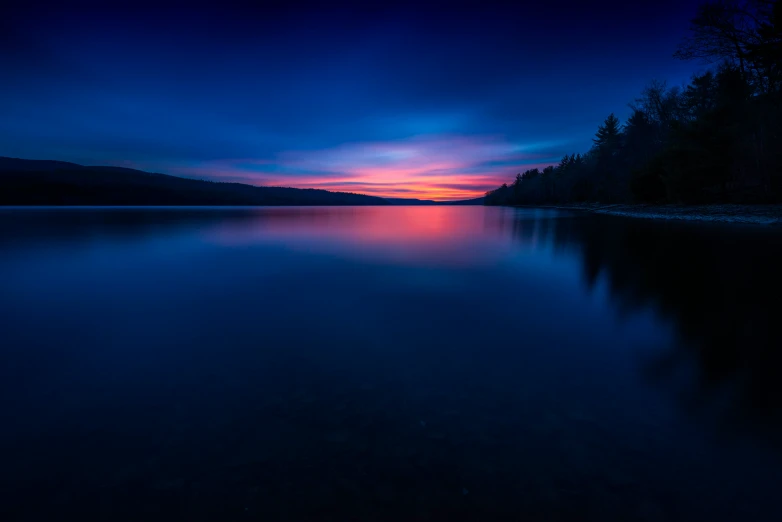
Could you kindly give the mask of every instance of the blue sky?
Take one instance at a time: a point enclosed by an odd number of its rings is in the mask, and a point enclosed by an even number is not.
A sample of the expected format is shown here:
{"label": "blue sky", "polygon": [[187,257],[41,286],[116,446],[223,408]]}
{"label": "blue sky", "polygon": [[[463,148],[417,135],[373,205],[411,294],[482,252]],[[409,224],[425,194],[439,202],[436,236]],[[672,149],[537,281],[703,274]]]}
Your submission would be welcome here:
{"label": "blue sky", "polygon": [[287,3],[264,8],[235,7],[225,2],[210,8],[84,6],[45,9],[27,3],[12,7],[0,22],[0,155],[126,166],[191,177],[269,185],[325,188],[391,196],[455,199],[476,196],[529,167],[555,163],[565,153],[588,151],[596,127],[611,111],[625,118],[629,104],[652,78],[682,84],[701,66],[672,59],[677,42],[684,36],[698,2],[654,2],[544,3],[510,8],[488,2],[445,10],[422,2],[377,7],[336,3],[325,7]]}

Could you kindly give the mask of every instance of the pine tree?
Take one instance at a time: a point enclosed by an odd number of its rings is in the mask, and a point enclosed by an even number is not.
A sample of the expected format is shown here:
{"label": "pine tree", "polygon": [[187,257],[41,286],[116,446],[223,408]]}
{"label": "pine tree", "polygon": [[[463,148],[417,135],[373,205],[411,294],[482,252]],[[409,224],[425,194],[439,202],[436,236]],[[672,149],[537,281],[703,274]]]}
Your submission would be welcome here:
{"label": "pine tree", "polygon": [[599,150],[603,152],[613,153],[618,149],[619,145],[621,130],[621,125],[619,120],[612,112],[605,120],[603,124],[599,126],[596,136],[593,140]]}

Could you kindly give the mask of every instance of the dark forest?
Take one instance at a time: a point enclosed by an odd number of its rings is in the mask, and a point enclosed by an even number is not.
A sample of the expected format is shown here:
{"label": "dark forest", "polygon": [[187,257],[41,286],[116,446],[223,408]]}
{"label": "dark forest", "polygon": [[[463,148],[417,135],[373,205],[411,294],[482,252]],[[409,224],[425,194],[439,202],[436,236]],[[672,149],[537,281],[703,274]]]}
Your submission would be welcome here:
{"label": "dark forest", "polygon": [[679,88],[655,79],[630,104],[631,114],[623,123],[612,113],[598,126],[591,150],[564,156],[558,165],[518,173],[514,181],[486,194],[486,205],[553,204],[592,202],[678,203],[691,204],[714,203],[768,203],[782,201],[782,3],[770,0],[754,0],[749,2],[725,1],[703,4],[691,22],[690,35],[682,41],[674,55],[679,59],[712,64],[707,71],[693,76],[688,85]]}

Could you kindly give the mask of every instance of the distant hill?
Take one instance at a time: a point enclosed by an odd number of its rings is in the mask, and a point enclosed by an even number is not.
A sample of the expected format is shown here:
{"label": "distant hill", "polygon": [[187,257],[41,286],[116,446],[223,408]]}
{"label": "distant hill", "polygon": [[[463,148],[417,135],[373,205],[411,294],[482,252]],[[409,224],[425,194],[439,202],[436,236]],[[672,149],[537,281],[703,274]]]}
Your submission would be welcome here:
{"label": "distant hill", "polygon": [[409,198],[383,198],[393,205],[484,205],[484,197],[480,197],[472,199],[453,201],[443,201],[425,200]]}
{"label": "distant hill", "polygon": [[370,196],[313,189],[300,189],[277,187],[259,187],[245,184],[204,181],[119,167],[103,166],[84,166],[68,162],[0,157],[0,205],[219,205],[233,206],[248,205],[388,205],[386,199]]}
{"label": "distant hill", "polygon": [[476,198],[464,200],[450,201],[439,203],[445,205],[484,205],[484,197],[480,197]]}
{"label": "distant hill", "polygon": [[431,200],[424,200],[412,198],[384,198],[389,204],[394,205],[437,205],[438,202]]}

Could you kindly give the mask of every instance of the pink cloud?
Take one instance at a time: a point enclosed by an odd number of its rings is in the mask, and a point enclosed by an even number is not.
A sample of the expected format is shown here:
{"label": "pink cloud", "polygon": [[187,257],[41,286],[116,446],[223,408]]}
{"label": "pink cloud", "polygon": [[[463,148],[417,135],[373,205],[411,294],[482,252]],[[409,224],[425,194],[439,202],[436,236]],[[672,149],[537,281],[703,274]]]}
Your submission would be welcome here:
{"label": "pink cloud", "polygon": [[229,159],[203,163],[193,166],[180,166],[169,169],[172,173],[191,177],[248,183],[259,185],[325,189],[390,197],[416,197],[425,199],[452,200],[477,197],[511,179],[516,172],[533,167],[541,167],[556,162],[547,151],[555,144],[547,143],[520,145],[509,142],[500,137],[427,136],[387,142],[348,143],[331,149],[287,151],[270,160],[246,159]]}

